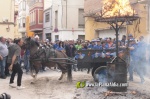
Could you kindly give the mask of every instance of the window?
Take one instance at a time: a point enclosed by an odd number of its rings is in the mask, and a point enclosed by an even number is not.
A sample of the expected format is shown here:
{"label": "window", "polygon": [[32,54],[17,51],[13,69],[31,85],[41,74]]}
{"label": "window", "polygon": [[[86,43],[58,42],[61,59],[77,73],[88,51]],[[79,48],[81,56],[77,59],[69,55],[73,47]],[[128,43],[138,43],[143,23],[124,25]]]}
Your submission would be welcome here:
{"label": "window", "polygon": [[50,40],[48,41],[51,41],[51,33],[46,33],[46,38]]}
{"label": "window", "polygon": [[49,20],[50,16],[48,11],[45,15],[45,22],[49,22],[50,18]]}
{"label": "window", "polygon": [[58,11],[55,11],[55,28],[58,28]]}
{"label": "window", "polygon": [[23,18],[23,26],[25,29],[25,25],[26,21],[25,18]]}
{"label": "window", "polygon": [[55,41],[58,40],[59,40],[59,35],[55,35]]}
{"label": "window", "polygon": [[39,10],[39,23],[43,23],[43,11],[41,10]]}
{"label": "window", "polygon": [[85,20],[83,15],[84,11],[83,9],[79,9],[78,24],[79,29],[80,28],[84,28],[85,26]]}

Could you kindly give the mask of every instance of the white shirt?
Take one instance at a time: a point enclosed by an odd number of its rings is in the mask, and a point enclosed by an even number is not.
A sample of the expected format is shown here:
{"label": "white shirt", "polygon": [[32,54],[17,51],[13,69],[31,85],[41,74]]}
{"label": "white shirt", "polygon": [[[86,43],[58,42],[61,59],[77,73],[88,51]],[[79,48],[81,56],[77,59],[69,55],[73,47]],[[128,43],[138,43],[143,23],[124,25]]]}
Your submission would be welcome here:
{"label": "white shirt", "polygon": [[1,42],[0,43],[0,54],[2,57],[6,57],[8,54],[8,48],[6,44]]}

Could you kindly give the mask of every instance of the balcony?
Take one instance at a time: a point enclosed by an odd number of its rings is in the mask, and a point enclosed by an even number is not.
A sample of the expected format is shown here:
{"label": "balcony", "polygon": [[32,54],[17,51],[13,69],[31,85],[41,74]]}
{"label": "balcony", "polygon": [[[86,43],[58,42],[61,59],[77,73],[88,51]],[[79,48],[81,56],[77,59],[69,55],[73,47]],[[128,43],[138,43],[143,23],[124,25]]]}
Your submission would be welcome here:
{"label": "balcony", "polygon": [[149,0],[138,0],[139,3],[144,4],[150,4]]}

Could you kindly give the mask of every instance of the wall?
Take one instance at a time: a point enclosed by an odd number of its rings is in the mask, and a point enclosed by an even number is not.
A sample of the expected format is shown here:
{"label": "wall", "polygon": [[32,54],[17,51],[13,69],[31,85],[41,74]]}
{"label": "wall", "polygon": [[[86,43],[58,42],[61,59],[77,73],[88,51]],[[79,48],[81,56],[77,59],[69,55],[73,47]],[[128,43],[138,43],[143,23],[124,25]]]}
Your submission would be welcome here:
{"label": "wall", "polygon": [[[62,40],[70,40],[68,39],[76,40],[78,37],[78,35],[85,35],[84,28],[78,28],[78,12],[79,8],[85,9],[84,8],[84,0],[58,0],[53,0],[52,7],[52,41],[55,41],[55,35],[59,35],[59,38]],[[55,11],[58,11],[58,15],[57,20],[58,18],[58,24],[57,29],[58,27],[58,32],[56,33],[54,32],[55,26]],[[67,18],[66,15],[66,1],[67,1]],[[67,25],[66,22],[66,17],[67,19]],[[77,31],[73,33],[72,32],[72,31]]]}
{"label": "wall", "polygon": [[87,40],[91,40],[97,37],[96,33],[95,35],[95,30],[99,29],[100,28],[106,28],[111,27],[109,25],[105,23],[95,22],[93,18],[89,18],[89,17],[85,19],[85,39]]}
{"label": "wall", "polygon": [[77,40],[79,35],[85,35],[84,30],[79,30],[81,31],[77,30],[79,31],[69,32],[71,31],[67,31],[63,32],[65,31],[61,31],[58,33],[53,33],[52,36],[52,41],[53,43],[56,39],[55,40],[55,35],[59,35],[59,40],[63,41],[66,40]]}
{"label": "wall", "polygon": [[51,7],[52,4],[52,0],[44,0],[44,10],[49,9],[47,8]]}
{"label": "wall", "polygon": [[[13,22],[14,24],[14,1],[12,0],[0,0],[0,13],[1,11],[0,18],[0,23],[2,23],[2,19],[4,18],[8,18],[9,23],[10,22]],[[7,33],[6,29],[8,26],[8,24],[0,24],[0,28],[1,32],[0,30],[0,36],[3,36],[7,38],[12,38],[13,40],[14,36],[14,25],[12,24],[9,25],[10,31],[8,32]]]}
{"label": "wall", "polygon": [[[98,35],[99,37],[105,39],[103,38],[110,37],[113,39],[116,38],[116,34],[115,36],[116,33],[114,29],[110,29],[112,30],[102,30],[98,31]],[[121,40],[123,35],[126,35],[126,28],[125,27],[119,30],[119,37],[118,35],[119,40]],[[106,35],[107,33],[107,37]]]}
{"label": "wall", "polygon": [[[67,0],[67,29],[73,29],[71,28],[78,29],[78,17],[79,11],[78,13],[79,8],[84,9],[84,0]],[[63,13],[64,11],[63,16],[63,24],[64,24],[63,28],[66,28],[66,1],[63,1]]]}

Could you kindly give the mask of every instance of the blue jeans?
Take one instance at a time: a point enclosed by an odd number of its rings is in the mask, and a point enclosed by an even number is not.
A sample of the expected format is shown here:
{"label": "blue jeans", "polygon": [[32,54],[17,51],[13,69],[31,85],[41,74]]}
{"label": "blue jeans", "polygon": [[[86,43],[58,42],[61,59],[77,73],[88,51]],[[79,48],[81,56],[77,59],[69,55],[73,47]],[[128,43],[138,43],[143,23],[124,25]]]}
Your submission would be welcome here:
{"label": "blue jeans", "polygon": [[29,55],[24,55],[24,63],[26,71],[27,72],[29,72],[30,64],[29,59]]}
{"label": "blue jeans", "polygon": [[3,57],[3,60],[0,60],[0,68],[1,72],[0,70],[1,76],[1,77],[5,76],[5,71],[6,61],[6,57]]}

